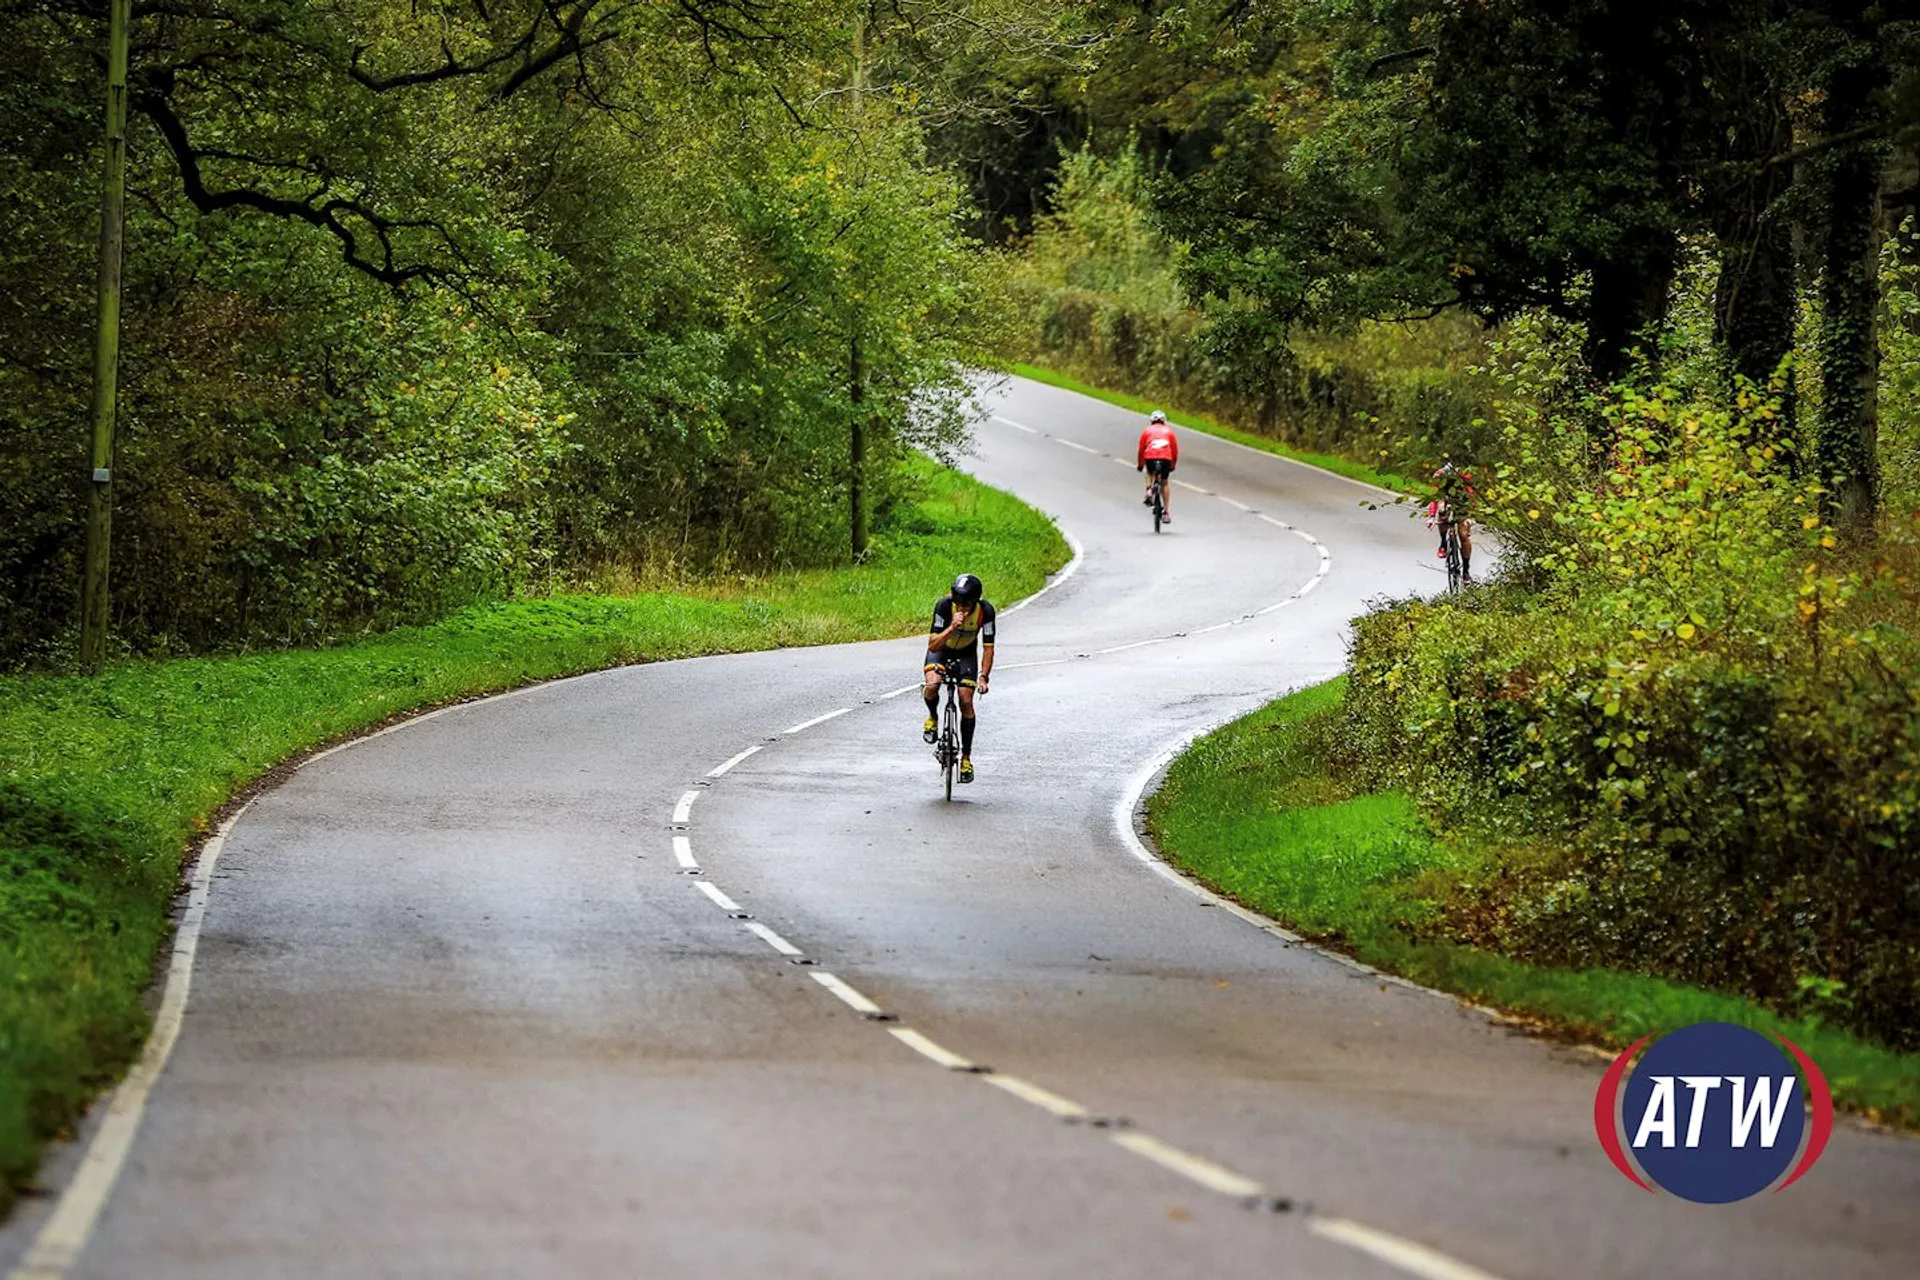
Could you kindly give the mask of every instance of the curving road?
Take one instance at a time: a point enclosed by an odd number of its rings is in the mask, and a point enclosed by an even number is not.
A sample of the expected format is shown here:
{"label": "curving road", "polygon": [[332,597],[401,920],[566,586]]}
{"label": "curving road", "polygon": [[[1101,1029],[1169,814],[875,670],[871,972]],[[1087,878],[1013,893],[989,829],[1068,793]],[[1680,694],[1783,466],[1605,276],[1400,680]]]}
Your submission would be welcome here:
{"label": "curving road", "polygon": [[[1786,1195],[1713,1210],[1638,1191],[1606,1164],[1589,1127],[1599,1059],[1521,1036],[1479,1014],[1293,944],[1137,857],[1130,804],[1158,759],[1182,737],[1341,667],[1345,623],[1370,597],[1436,587],[1427,534],[1350,482],[1190,433],[1170,534],[1152,535],[1129,468],[1135,417],[1063,392],[1016,382],[980,433],[976,472],[1055,515],[1085,548],[1076,570],[1002,623],[998,680],[982,706],[978,783],[946,805],[918,731],[915,640],[659,664],[593,675],[442,713],[317,760],[253,804],[229,834],[209,888],[188,1015],[116,1182],[96,1159],[64,1201],[26,1207],[0,1238],[0,1259],[73,1276],[1135,1277],[1913,1276],[1920,1269],[1920,1145],[1843,1125],[1820,1168]],[[96,1223],[77,1204],[90,1187],[105,1200]]]}

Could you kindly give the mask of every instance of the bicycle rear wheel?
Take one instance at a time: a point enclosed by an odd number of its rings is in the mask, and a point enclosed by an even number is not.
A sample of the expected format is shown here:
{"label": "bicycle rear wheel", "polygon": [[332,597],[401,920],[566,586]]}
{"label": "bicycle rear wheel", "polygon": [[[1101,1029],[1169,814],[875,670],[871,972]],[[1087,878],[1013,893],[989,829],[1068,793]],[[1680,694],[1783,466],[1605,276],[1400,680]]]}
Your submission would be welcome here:
{"label": "bicycle rear wheel", "polygon": [[1447,529],[1445,543],[1448,590],[1450,594],[1458,594],[1462,588],[1462,556],[1457,527],[1450,524]]}
{"label": "bicycle rear wheel", "polygon": [[1161,533],[1165,509],[1164,502],[1164,480],[1158,480],[1154,487],[1154,498],[1152,508],[1154,530],[1156,534]]}

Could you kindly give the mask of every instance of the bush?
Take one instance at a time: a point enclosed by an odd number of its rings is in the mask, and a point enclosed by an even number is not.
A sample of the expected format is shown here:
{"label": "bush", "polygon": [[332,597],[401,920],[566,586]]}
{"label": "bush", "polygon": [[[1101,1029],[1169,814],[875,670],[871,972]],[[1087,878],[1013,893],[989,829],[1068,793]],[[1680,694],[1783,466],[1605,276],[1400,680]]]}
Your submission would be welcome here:
{"label": "bush", "polygon": [[[1645,394],[1626,392],[1604,406],[1614,448],[1587,483],[1565,465],[1510,472],[1484,513],[1524,549],[1538,592],[1501,588],[1458,601],[1396,603],[1359,622],[1346,707],[1355,760],[1376,785],[1403,785],[1440,821],[1482,828],[1516,853],[1510,874],[1491,876],[1462,893],[1452,916],[1498,936],[1475,938],[1527,959],[1574,966],[1608,965],[1754,995],[1787,1012],[1819,1011],[1900,1049],[1920,1047],[1920,703],[1920,650],[1908,625],[1909,583],[1889,560],[1844,551],[1817,516],[1817,492],[1792,480],[1770,446],[1779,404],[1748,387],[1720,406],[1665,385]],[[1585,423],[1540,436],[1534,457],[1586,450]]]}

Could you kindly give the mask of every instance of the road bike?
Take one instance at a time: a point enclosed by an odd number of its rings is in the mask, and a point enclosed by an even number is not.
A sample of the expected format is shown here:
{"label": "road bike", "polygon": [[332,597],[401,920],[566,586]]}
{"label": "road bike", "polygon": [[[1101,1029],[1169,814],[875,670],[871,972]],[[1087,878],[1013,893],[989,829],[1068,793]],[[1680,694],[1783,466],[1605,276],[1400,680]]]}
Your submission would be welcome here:
{"label": "road bike", "polygon": [[935,761],[941,766],[946,800],[952,801],[956,774],[961,757],[961,741],[959,692],[961,679],[959,664],[950,661],[942,664],[942,683],[945,693],[941,723],[934,749]]}
{"label": "road bike", "polygon": [[1441,522],[1442,548],[1445,559],[1447,578],[1447,589],[1449,594],[1457,594],[1463,590],[1464,558],[1459,536],[1458,521],[1445,517]]}
{"label": "road bike", "polygon": [[1164,475],[1157,475],[1153,477],[1151,510],[1155,534],[1160,533],[1165,519],[1166,510],[1165,503],[1167,479]]}

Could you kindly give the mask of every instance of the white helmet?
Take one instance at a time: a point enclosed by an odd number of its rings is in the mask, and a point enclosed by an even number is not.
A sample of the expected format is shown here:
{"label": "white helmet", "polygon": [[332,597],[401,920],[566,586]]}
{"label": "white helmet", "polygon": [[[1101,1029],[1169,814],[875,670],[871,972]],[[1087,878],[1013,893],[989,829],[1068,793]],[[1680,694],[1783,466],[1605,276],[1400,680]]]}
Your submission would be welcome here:
{"label": "white helmet", "polygon": [[1157,409],[1150,414],[1150,423],[1166,423],[1166,417],[1165,412]]}

